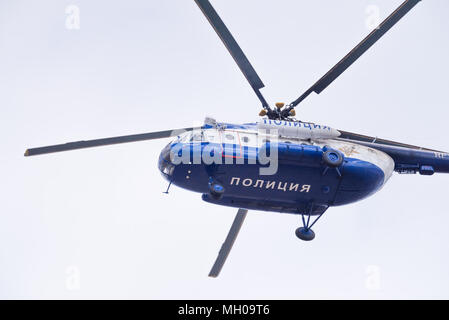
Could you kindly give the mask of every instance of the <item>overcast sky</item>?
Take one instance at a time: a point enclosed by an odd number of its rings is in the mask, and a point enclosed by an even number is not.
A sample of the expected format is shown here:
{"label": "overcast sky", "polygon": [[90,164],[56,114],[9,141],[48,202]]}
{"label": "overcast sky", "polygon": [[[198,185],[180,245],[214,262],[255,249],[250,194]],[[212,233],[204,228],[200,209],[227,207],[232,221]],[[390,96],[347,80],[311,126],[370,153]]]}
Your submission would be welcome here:
{"label": "overcast sky", "polygon": [[[394,175],[382,191],[362,202],[329,210],[314,229],[318,237],[311,243],[303,243],[293,235],[301,220],[297,216],[272,213],[250,212],[219,279],[206,277],[237,211],[202,202],[200,195],[173,187],[169,195],[162,194],[167,185],[157,169],[157,158],[167,140],[143,142],[24,159],[24,148],[79,140],[186,127],[202,121],[206,115],[234,123],[255,121],[260,108],[257,98],[193,0],[109,1],[34,1],[0,0],[0,133],[2,137],[0,203],[0,298],[212,298],[289,298],[449,298],[449,211],[447,203],[449,176]],[[449,151],[447,127],[448,109],[449,3],[445,0],[423,0],[363,57],[320,95],[311,95],[297,110],[299,118],[346,130]],[[364,37],[377,7],[383,19],[403,1],[377,0],[306,1],[280,0],[213,0],[215,6],[265,83],[264,95],[272,103],[279,101],[289,102],[298,97]],[[69,18],[79,9],[79,23]]]}

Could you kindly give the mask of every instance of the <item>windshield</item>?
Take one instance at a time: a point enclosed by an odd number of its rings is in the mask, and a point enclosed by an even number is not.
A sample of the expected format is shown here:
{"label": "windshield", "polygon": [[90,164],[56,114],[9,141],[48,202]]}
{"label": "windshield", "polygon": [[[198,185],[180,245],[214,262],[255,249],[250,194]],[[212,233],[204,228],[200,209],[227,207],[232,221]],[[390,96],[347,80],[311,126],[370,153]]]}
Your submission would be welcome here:
{"label": "windshield", "polygon": [[201,142],[205,141],[204,135],[203,131],[198,132],[196,131],[192,133],[190,137],[190,142]]}

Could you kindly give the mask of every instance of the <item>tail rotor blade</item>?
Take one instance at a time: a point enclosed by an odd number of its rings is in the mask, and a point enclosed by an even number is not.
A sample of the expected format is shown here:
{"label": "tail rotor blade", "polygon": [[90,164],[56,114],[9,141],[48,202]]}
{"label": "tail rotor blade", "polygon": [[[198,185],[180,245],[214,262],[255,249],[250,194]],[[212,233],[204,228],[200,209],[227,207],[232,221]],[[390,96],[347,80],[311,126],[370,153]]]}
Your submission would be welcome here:
{"label": "tail rotor blade", "polygon": [[239,209],[225,241],[222,246],[220,250],[217,258],[209,274],[209,277],[218,277],[219,274],[224,265],[229,254],[237,237],[239,232],[249,210],[243,209]]}

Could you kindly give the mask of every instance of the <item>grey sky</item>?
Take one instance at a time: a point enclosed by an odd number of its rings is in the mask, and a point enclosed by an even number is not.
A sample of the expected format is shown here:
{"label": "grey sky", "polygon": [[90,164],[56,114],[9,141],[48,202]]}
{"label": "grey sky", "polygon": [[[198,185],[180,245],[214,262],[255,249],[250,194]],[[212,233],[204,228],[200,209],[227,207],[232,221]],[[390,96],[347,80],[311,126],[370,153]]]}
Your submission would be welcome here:
{"label": "grey sky", "polygon": [[[349,206],[330,209],[316,227],[317,237],[312,243],[302,243],[293,235],[300,222],[299,217],[272,213],[250,212],[228,261],[219,279],[208,279],[208,273],[237,210],[203,203],[199,195],[173,187],[170,195],[161,194],[166,186],[157,169],[157,156],[167,141],[146,142],[24,159],[24,148],[77,140],[187,127],[210,115],[220,121],[247,122],[256,120],[260,105],[246,81],[194,2],[182,0],[168,1],[34,1],[0,0],[0,91],[2,151],[1,160],[0,271],[0,298],[413,298],[449,298],[448,215],[447,200],[449,176],[394,176],[381,192],[366,200]],[[447,94],[449,66],[448,19],[449,2],[442,0],[423,0],[364,56],[319,96],[313,94],[297,110],[299,118],[338,128],[449,151],[447,124],[449,100]],[[215,6],[265,83],[264,95],[272,103],[279,101],[290,102],[307,89],[368,33],[366,7],[377,4],[383,19],[402,1],[372,0],[311,1],[213,0]],[[80,30],[67,30],[65,9],[71,4],[80,8]],[[380,287],[371,285],[374,277],[380,276]]]}

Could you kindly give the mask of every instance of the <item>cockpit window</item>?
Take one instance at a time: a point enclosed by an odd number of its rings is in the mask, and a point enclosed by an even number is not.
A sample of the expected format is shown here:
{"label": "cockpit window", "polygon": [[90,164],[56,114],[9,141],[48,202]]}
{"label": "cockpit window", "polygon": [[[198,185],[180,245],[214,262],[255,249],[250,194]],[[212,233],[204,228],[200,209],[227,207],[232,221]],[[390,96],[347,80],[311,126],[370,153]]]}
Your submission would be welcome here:
{"label": "cockpit window", "polygon": [[189,142],[192,136],[192,134],[193,133],[189,132],[184,134],[180,136],[179,137],[179,142],[184,143]]}
{"label": "cockpit window", "polygon": [[191,137],[190,141],[193,142],[201,142],[205,140],[204,137],[203,132],[194,132]]}

